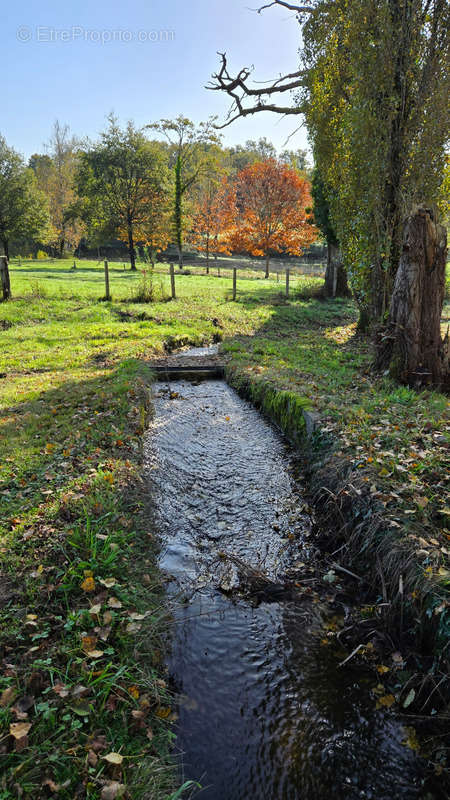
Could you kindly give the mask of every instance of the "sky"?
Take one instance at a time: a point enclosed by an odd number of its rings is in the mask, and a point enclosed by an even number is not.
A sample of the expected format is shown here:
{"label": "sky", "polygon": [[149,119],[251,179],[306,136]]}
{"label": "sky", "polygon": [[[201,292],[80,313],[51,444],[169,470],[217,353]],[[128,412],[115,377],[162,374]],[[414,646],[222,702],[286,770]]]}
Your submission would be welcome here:
{"label": "sky", "polygon": [[[139,125],[183,114],[197,123],[216,113],[223,120],[228,108],[227,96],[203,88],[220,63],[217,51],[226,51],[233,74],[243,66],[254,66],[255,80],[269,80],[298,67],[299,27],[292,12],[279,8],[271,8],[258,15],[255,10],[261,0],[119,0],[64,0],[17,0],[4,11],[0,35],[2,59],[5,74],[0,131],[7,141],[27,158],[34,152],[42,152],[55,120],[68,124],[74,136],[95,138],[105,125],[105,116],[113,110],[122,123],[131,118]],[[297,116],[283,117],[266,112],[237,121],[223,131],[223,144],[232,145],[265,136],[280,150],[288,138],[302,122]],[[291,138],[287,146],[291,149],[307,147],[306,131],[302,126]]]}

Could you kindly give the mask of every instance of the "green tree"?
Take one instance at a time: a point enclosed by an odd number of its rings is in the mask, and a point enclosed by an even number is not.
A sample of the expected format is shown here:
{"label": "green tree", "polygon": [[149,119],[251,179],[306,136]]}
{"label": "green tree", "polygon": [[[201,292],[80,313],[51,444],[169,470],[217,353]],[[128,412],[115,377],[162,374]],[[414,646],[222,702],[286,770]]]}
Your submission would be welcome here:
{"label": "green tree", "polygon": [[[409,208],[417,201],[432,203],[437,199],[441,183],[449,125],[449,88],[450,7],[445,0],[316,0],[304,5],[274,0],[263,8],[277,5],[295,11],[303,30],[302,68],[261,87],[250,82],[251,70],[243,67],[235,76],[229,73],[226,55],[222,53],[220,67],[209,88],[227,92],[233,102],[225,125],[240,117],[268,111],[284,114],[305,114],[317,164],[329,194],[330,213],[361,313],[361,320],[370,325],[383,319],[388,309],[401,252],[403,221]],[[291,91],[295,93],[293,103],[284,105],[278,100]]]}
{"label": "green tree", "polygon": [[0,136],[0,240],[3,246],[4,253],[9,260],[10,246],[14,240],[35,239],[44,236],[48,225],[48,208],[45,196],[38,188],[36,178],[32,169],[27,167],[21,155],[12,148],[8,146],[4,137]]}
{"label": "green tree", "polygon": [[149,142],[142,131],[137,129],[132,121],[128,122],[125,129],[121,129],[115,117],[111,115],[108,119],[109,123],[107,130],[101,134],[100,140],[81,153],[77,182],[79,196],[84,199],[84,209],[80,212],[85,217],[91,217],[91,229],[96,228],[97,232],[116,230],[127,242],[131,268],[136,271],[135,230],[144,224],[147,218],[148,198],[158,189],[161,178],[161,150],[156,143]]}
{"label": "green tree", "polygon": [[218,143],[218,136],[213,131],[211,122],[201,123],[196,127],[192,121],[181,115],[174,120],[164,119],[147,126],[163,135],[170,144],[171,156],[171,162],[174,173],[173,212],[173,220],[174,238],[178,255],[179,269],[183,268],[184,199],[187,193],[197,182],[207,162],[207,156],[209,148]]}

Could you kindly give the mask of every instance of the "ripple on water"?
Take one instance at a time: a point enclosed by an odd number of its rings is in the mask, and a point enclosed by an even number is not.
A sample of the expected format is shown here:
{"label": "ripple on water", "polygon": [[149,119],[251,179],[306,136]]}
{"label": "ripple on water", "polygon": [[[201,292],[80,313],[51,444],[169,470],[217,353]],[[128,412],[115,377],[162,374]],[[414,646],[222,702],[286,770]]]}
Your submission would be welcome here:
{"label": "ripple on water", "polygon": [[277,577],[298,553],[298,542],[310,521],[298,510],[302,500],[291,476],[293,455],[277,431],[222,381],[206,381],[198,385],[181,382],[169,386],[178,396],[172,400],[163,385],[155,394],[155,421],[145,442],[149,486],[157,512],[155,521],[161,538],[161,566],[173,579],[169,591],[190,598],[188,603],[174,607],[176,620],[169,667],[180,697],[177,743],[184,777],[199,780],[205,788],[199,795],[206,800],[317,800],[365,798],[418,800],[420,769],[412,753],[402,746],[403,728],[393,716],[376,710],[364,682],[370,678],[351,666],[340,670],[334,649],[321,645],[312,619],[295,603],[262,604],[256,609],[242,601],[232,602],[215,590],[223,564],[217,554],[223,549]]}

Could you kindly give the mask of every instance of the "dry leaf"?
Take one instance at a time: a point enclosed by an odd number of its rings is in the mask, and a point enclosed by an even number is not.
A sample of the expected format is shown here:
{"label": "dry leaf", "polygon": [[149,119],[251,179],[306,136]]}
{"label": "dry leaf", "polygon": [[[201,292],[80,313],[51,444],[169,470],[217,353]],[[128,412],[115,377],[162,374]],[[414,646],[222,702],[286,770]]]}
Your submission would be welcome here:
{"label": "dry leaf", "polygon": [[123,756],[120,754],[116,752],[111,752],[103,756],[104,760],[109,761],[107,762],[115,765],[119,765],[122,764],[123,760]]}
{"label": "dry leaf", "polygon": [[89,614],[94,615],[99,615],[99,614],[101,610],[101,604],[99,603],[94,605],[89,608]]}
{"label": "dry leaf", "polygon": [[85,652],[88,652],[94,650],[97,643],[97,637],[95,636],[87,635],[82,637],[82,647]]}
{"label": "dry leaf", "polygon": [[0,706],[5,708],[11,704],[14,700],[17,694],[17,690],[14,686],[10,686],[3,691],[0,698]]}
{"label": "dry leaf", "polygon": [[10,724],[10,728],[9,730],[11,735],[17,740],[27,736],[32,724],[28,722],[19,722]]}
{"label": "dry leaf", "polygon": [[101,800],[117,800],[117,798],[122,798],[126,790],[126,786],[117,782],[111,782],[111,783],[103,787],[101,793]]}
{"label": "dry leaf", "polygon": [[108,600],[108,605],[109,607],[114,609],[118,609],[122,608],[122,603],[115,597],[110,597]]}
{"label": "dry leaf", "polygon": [[96,766],[98,762],[98,757],[94,751],[94,750],[90,749],[88,752],[87,761],[88,759],[88,764],[93,767],[97,767]]}
{"label": "dry leaf", "polygon": [[390,708],[395,702],[395,698],[393,694],[389,694],[380,697],[377,703],[377,708],[381,706],[386,708]]}
{"label": "dry leaf", "polygon": [[116,585],[116,579],[112,577],[104,579],[99,579],[99,583],[108,588],[110,588]]}

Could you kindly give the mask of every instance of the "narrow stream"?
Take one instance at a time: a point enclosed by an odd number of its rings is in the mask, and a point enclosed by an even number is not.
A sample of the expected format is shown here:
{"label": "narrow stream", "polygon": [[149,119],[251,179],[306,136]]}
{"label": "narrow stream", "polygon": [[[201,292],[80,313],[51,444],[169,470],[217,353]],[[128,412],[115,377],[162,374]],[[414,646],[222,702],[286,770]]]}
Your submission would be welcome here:
{"label": "narrow stream", "polygon": [[203,788],[197,795],[204,800],[323,800],[420,798],[421,768],[413,753],[402,745],[405,730],[391,713],[377,710],[369,689],[375,678],[351,664],[338,668],[342,653],[323,643],[314,605],[289,601],[255,603],[221,592],[237,585],[237,571],[227,556],[231,554],[277,578],[297,561],[306,559],[310,521],[302,509],[302,496],[293,475],[294,455],[278,432],[221,380],[194,384],[183,382],[155,385],[155,418],[145,443],[150,490],[157,509],[156,525],[162,542],[160,565],[169,577],[169,591],[174,601],[174,630],[169,669],[178,694],[177,748],[182,778],[198,780]]}

